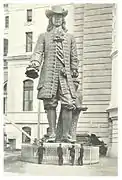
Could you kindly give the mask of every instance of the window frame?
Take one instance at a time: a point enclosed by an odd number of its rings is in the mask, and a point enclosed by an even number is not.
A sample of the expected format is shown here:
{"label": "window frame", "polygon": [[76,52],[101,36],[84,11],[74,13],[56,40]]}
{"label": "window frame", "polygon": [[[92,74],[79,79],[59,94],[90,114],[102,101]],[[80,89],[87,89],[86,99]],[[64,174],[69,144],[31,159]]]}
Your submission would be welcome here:
{"label": "window frame", "polygon": [[[26,52],[32,52],[32,46],[33,46],[33,43],[32,43],[33,42],[33,32],[26,32],[25,34],[26,34]],[[29,36],[31,36],[29,37]],[[29,39],[30,38],[30,40]],[[30,41],[30,42],[29,42]]]}
{"label": "window frame", "polygon": [[8,52],[8,39],[4,38],[4,43],[3,41],[4,45],[3,50],[4,51],[3,54],[5,56],[7,56]]}
{"label": "window frame", "polygon": [[[28,80],[23,81],[23,111],[33,111],[33,96],[34,82],[32,80],[28,79]],[[30,82],[32,83],[30,87],[24,84],[27,82],[31,83]],[[25,92],[27,92],[27,100],[26,97]],[[32,92],[32,96],[31,94]]]}
{"label": "window frame", "polygon": [[[22,132],[22,143],[27,143],[31,143],[31,139],[29,138]],[[32,130],[31,127],[27,126],[23,126],[25,127],[22,127],[23,132],[24,131],[31,136],[32,131],[31,133]],[[26,142],[25,141],[26,137],[28,141]]]}
{"label": "window frame", "polygon": [[[32,9],[27,9],[27,22],[32,22]],[[30,13],[30,14],[29,15],[29,13]]]}
{"label": "window frame", "polygon": [[7,113],[7,81],[4,85],[4,90],[3,103],[3,114],[6,115]]}
{"label": "window frame", "polygon": [[8,8],[8,4],[6,2],[4,5],[4,8]]}
{"label": "window frame", "polygon": [[6,29],[9,28],[9,16],[5,16],[5,27]]}

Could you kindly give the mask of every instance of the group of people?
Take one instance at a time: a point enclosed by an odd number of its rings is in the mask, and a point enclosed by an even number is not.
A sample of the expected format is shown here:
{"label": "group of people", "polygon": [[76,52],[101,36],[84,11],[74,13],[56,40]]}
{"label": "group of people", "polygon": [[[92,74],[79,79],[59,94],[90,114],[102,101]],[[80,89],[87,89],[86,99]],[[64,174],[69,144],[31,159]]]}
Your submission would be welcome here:
{"label": "group of people", "polygon": [[[42,164],[43,159],[43,155],[45,151],[45,146],[44,148],[43,143],[40,144],[42,145],[38,147],[38,152],[37,150],[38,158],[38,164]],[[58,147],[57,148],[58,163],[59,165],[63,165],[63,149],[60,143]],[[71,161],[71,164],[74,165],[75,157],[75,147],[76,146],[72,145],[73,146],[68,148],[71,160],[70,158]],[[84,150],[83,145],[82,143],[80,149],[79,154],[80,154],[78,158],[78,165],[82,165],[81,166],[83,165],[83,160]]]}

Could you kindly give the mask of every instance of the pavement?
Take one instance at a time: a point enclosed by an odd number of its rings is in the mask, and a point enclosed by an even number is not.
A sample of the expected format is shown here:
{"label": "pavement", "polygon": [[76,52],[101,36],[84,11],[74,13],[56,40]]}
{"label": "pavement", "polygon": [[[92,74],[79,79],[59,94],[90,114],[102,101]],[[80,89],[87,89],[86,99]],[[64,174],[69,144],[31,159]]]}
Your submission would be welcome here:
{"label": "pavement", "polygon": [[16,161],[16,160],[20,160],[21,155],[21,151],[5,151],[4,154],[4,163],[8,163],[11,162],[9,163]]}
{"label": "pavement", "polygon": [[[21,153],[14,153],[15,157],[13,157],[13,153],[12,153],[8,155],[5,153],[6,154],[4,168],[4,176],[117,176],[118,174],[117,159],[113,158],[110,158],[106,157],[100,158],[100,163],[96,164],[80,166],[76,166],[66,165],[62,166],[54,165],[48,165],[38,164],[23,162],[19,160],[20,154]],[[7,161],[7,156],[9,157]],[[10,157],[11,155],[11,159]]]}

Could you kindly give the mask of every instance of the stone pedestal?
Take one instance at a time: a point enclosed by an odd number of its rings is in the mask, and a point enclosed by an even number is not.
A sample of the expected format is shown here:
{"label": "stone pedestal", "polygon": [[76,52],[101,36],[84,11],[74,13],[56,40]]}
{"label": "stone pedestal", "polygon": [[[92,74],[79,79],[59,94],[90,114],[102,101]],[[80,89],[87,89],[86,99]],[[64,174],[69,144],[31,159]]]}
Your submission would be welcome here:
{"label": "stone pedestal", "polygon": [[[45,164],[58,164],[57,148],[59,145],[59,143],[44,143],[45,151],[43,161],[42,163]],[[35,163],[38,163],[37,150],[38,146],[27,144],[22,144],[21,159],[23,161]],[[99,147],[88,146],[84,146],[84,164],[88,164],[99,163]],[[72,146],[71,144],[67,143],[62,143],[63,153],[64,164],[71,164],[70,161],[70,157],[68,148]],[[75,146],[75,164],[78,164],[78,160],[79,154],[80,144],[74,144]]]}

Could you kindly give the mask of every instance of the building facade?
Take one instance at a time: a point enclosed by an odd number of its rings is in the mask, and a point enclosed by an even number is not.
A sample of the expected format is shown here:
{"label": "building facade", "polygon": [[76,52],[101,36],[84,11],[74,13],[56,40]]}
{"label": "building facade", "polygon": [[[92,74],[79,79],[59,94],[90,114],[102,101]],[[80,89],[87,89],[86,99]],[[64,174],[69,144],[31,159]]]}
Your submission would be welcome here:
{"label": "building facade", "polygon": [[109,114],[109,146],[108,155],[111,156],[117,157],[118,155],[118,92],[117,94],[118,90],[118,57],[117,40],[117,5],[114,5],[113,8],[113,16],[112,33],[112,49],[111,53],[112,67],[112,76],[111,93],[111,98],[109,106],[107,110],[107,111]]}
{"label": "building facade", "polygon": [[[112,47],[114,43],[112,43],[113,39],[113,24],[114,18],[113,14],[114,4],[67,4],[62,6],[68,10],[68,15],[66,18],[66,23],[68,31],[74,35],[76,40],[79,63],[79,76],[80,84],[78,89],[82,99],[83,104],[89,108],[86,112],[82,112],[79,119],[77,129],[77,135],[87,133],[94,133],[105,142],[110,145],[112,131],[109,130],[114,127],[110,123],[110,113],[108,109],[112,96],[111,89],[113,81],[113,62],[111,58]],[[10,123],[10,121],[14,122],[17,127],[21,130],[23,129],[33,137],[37,138],[38,111],[37,88],[38,79],[33,80],[26,77],[25,72],[39,34],[46,31],[48,20],[45,15],[45,10],[51,7],[48,6],[36,4],[10,4],[5,8],[5,35],[4,39],[8,39],[8,50],[4,57],[4,61],[5,67],[4,66],[5,79],[4,79],[7,89],[5,97],[7,103],[4,103],[5,111],[6,131],[8,138],[17,148],[21,148],[21,142],[31,142],[25,135]],[[40,112],[40,137],[47,133],[48,123],[43,107],[43,103],[41,101]],[[57,110],[59,112],[60,103]],[[9,23],[6,22],[9,18]]]}

